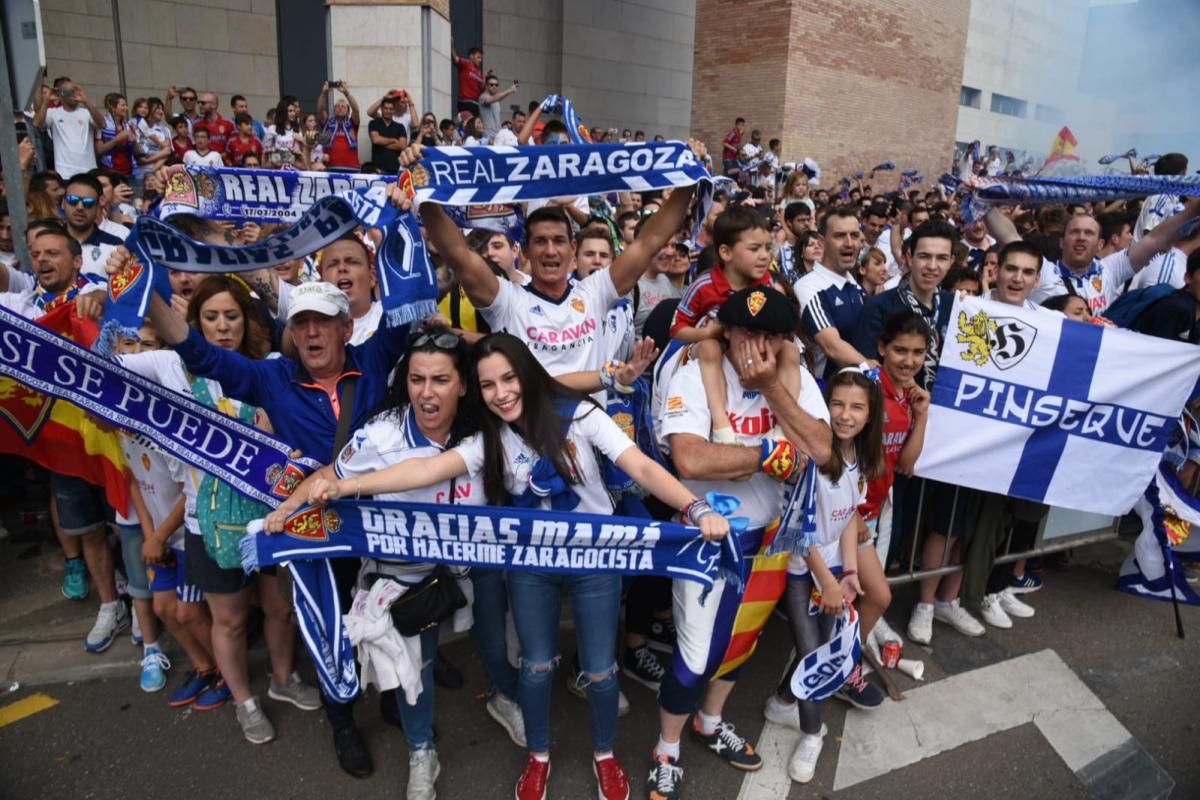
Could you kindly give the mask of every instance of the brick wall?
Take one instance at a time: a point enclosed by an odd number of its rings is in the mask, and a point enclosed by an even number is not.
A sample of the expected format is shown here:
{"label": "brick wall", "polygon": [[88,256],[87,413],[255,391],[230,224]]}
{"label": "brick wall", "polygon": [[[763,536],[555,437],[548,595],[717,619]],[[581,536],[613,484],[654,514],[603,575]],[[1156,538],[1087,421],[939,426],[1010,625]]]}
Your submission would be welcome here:
{"label": "brick wall", "polygon": [[805,0],[745,0],[732,11],[722,0],[697,0],[692,124],[719,162],[721,141],[738,115],[747,118],[747,128],[762,128],[764,142],[776,136],[782,139],[785,162],[810,157],[820,162],[828,186],[851,172],[891,159],[901,168],[919,168],[928,177],[945,171],[952,156],[970,3],[959,0],[842,0],[835,4]]}

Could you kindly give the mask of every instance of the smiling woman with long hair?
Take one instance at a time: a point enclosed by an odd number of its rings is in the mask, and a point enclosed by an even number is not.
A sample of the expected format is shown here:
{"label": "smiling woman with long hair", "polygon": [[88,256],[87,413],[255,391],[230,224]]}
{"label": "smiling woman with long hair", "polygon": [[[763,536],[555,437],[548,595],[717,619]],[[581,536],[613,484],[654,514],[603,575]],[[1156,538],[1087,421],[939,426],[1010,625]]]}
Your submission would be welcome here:
{"label": "smiling woman with long hair", "polygon": [[[649,457],[589,398],[556,382],[516,336],[498,332],[478,341],[473,350],[476,401],[488,412],[480,415],[481,433],[442,453],[340,481],[318,479],[310,482],[307,499],[320,503],[340,497],[406,491],[481,472],[488,501],[611,516],[612,501],[605,489],[599,452],[664,503],[682,511],[684,520],[699,526],[706,539],[722,538],[729,532],[728,522]],[[615,657],[622,577],[616,574],[564,574],[512,571],[508,576],[513,615],[522,654],[518,692],[530,752],[517,786],[517,797],[544,797],[549,771],[551,685],[559,659],[559,620],[562,590],[571,592],[580,664],[586,676],[595,771],[602,797],[627,797],[629,779],[613,755],[619,694]],[[273,514],[267,521],[267,530],[281,530],[283,519]]]}

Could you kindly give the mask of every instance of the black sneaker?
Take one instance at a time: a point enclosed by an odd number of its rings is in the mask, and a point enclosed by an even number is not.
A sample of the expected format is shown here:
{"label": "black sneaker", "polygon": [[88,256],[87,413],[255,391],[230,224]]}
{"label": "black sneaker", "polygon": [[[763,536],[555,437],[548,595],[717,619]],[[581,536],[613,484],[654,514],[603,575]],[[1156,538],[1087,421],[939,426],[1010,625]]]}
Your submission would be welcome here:
{"label": "black sneaker", "polygon": [[652,620],[650,631],[647,636],[647,646],[653,650],[664,653],[672,653],[676,643],[676,629],[672,619]]}
{"label": "black sneaker", "polygon": [[683,770],[678,765],[676,759],[655,754],[655,761],[647,779],[645,787],[648,800],[680,800],[680,789],[683,779]]}
{"label": "black sneaker", "polygon": [[334,730],[333,735],[336,754],[340,767],[348,774],[356,778],[365,778],[370,776],[374,770],[372,760],[359,731],[356,727],[352,726]]}
{"label": "black sneaker", "polygon": [[885,699],[884,693],[862,675],[861,665],[858,665],[847,681],[835,695],[835,697],[857,708],[865,710],[872,710],[881,705]]}
{"label": "black sneaker", "polygon": [[646,645],[637,649],[626,648],[622,669],[624,675],[640,683],[653,691],[658,691],[662,679],[665,674],[665,669]]}
{"label": "black sneaker", "polygon": [[756,771],[762,767],[762,759],[755,751],[752,745],[736,733],[732,724],[722,721],[710,736],[702,733],[698,716],[695,716],[691,729],[691,738],[703,744],[733,767],[745,771]]}

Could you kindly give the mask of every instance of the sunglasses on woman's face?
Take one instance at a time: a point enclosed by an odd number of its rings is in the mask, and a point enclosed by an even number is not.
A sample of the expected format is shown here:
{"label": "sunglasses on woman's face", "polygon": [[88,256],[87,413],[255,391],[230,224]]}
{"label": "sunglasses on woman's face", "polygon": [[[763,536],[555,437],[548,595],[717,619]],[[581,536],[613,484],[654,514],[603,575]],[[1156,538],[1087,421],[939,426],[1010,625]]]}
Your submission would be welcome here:
{"label": "sunglasses on woman's face", "polygon": [[445,332],[437,332],[433,333],[424,333],[414,340],[411,347],[414,349],[423,347],[432,343],[435,347],[445,350],[455,350],[459,345],[462,339],[456,334]]}
{"label": "sunglasses on woman's face", "polygon": [[65,203],[71,206],[74,206],[82,204],[85,209],[92,209],[98,202],[97,198],[91,197],[82,197],[76,194],[67,194],[64,198]]}

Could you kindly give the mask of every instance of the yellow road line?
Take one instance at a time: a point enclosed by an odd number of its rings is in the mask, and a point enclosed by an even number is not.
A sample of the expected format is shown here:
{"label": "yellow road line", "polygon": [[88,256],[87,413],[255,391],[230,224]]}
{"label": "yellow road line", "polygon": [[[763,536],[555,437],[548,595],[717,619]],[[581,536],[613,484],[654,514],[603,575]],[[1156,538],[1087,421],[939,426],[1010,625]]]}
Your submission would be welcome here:
{"label": "yellow road line", "polygon": [[0,707],[0,728],[35,714],[46,710],[58,704],[57,700],[43,693],[38,693],[6,706]]}

